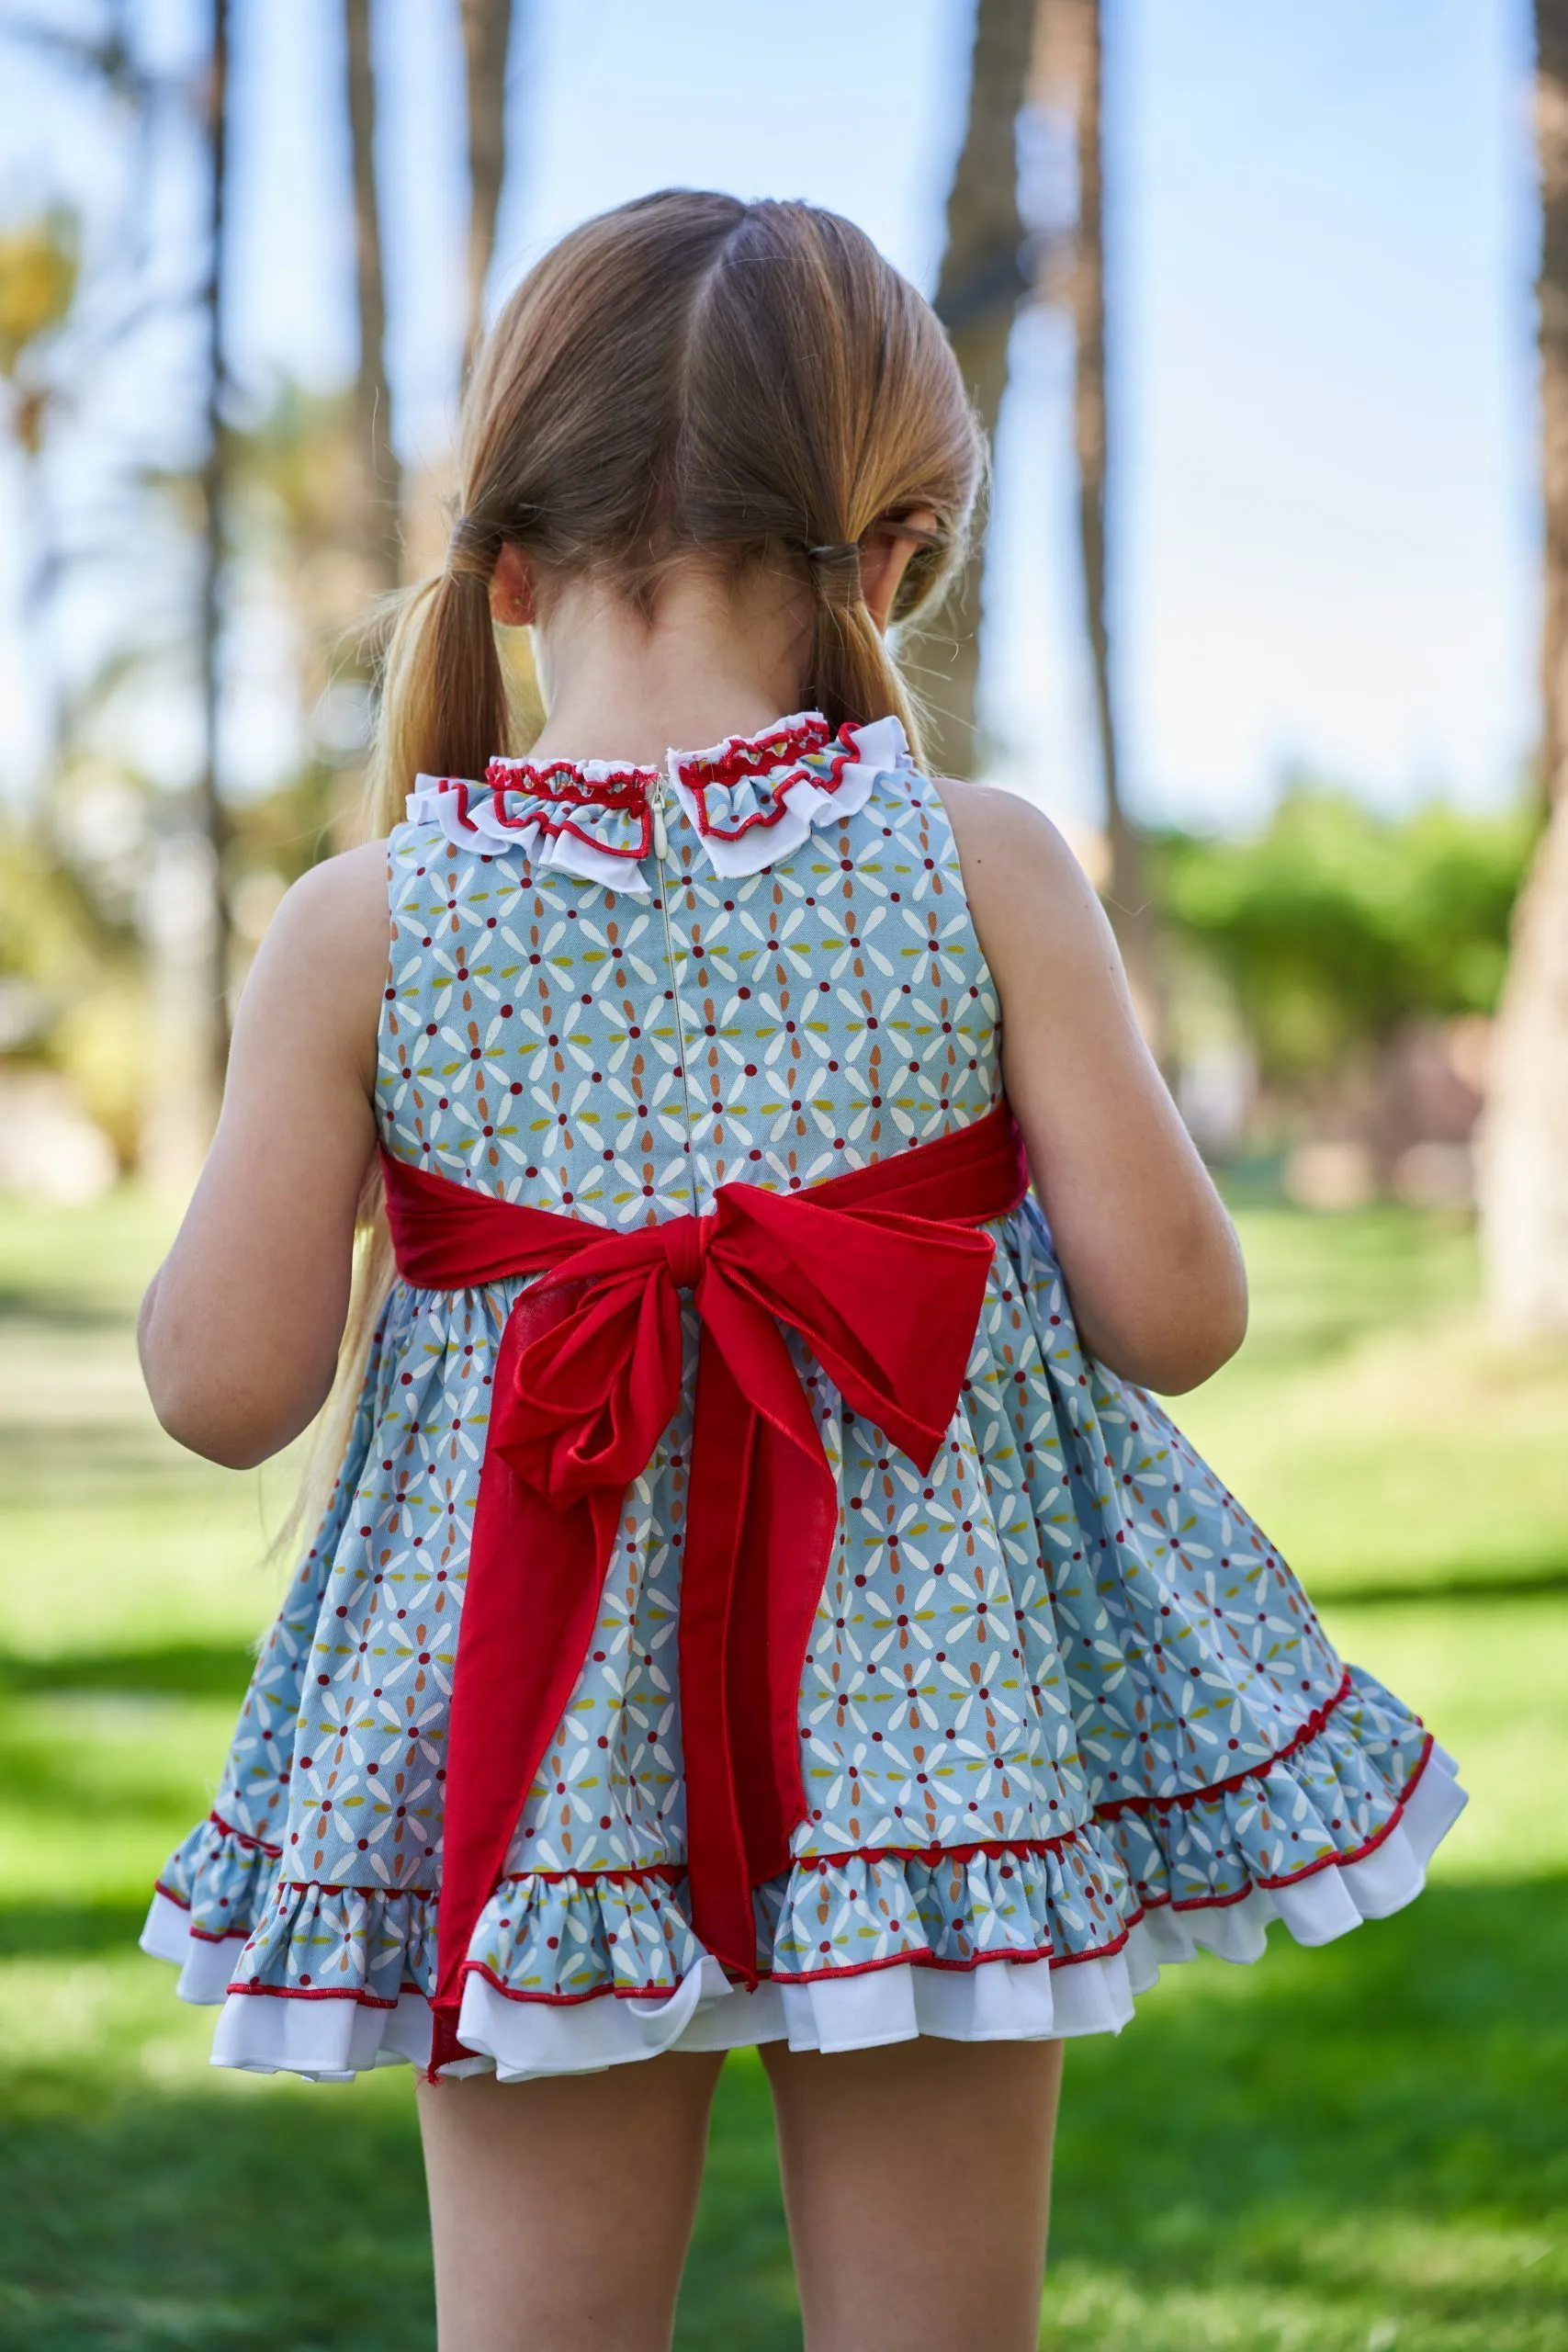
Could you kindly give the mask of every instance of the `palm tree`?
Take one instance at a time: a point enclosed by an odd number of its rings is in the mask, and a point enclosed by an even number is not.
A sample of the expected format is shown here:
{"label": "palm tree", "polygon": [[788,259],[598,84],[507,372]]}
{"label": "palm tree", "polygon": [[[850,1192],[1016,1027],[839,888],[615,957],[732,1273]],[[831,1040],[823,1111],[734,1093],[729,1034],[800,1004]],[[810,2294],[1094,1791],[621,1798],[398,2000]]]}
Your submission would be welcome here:
{"label": "palm tree", "polygon": [[1072,113],[1077,175],[1077,220],[1066,292],[1075,336],[1074,417],[1080,562],[1111,864],[1104,894],[1145,1032],[1157,1053],[1165,1045],[1166,1018],[1157,922],[1149,894],[1140,838],[1125,813],[1120,760],[1109,613],[1106,515],[1111,444],[1107,395],[1104,213],[1103,46],[1100,0],[1041,0],[1036,86]]}
{"label": "palm tree", "polygon": [[375,168],[376,100],[370,40],[369,0],[344,0],[346,75],[355,215],[359,354],[355,383],[356,437],[363,477],[362,543],[372,581],[383,592],[396,589],[401,577],[401,470],[391,435],[391,404],[385,356],[386,309],[383,254]]}
{"label": "palm tree", "polygon": [[468,258],[468,313],[464,357],[465,380],[482,333],[484,290],[491,259],[506,162],[505,109],[506,66],[513,16],[512,0],[460,0],[466,68],[470,205]]}
{"label": "palm tree", "polygon": [[[1010,341],[1019,304],[1030,287],[1017,186],[1016,124],[1026,92],[1034,20],[1034,0],[977,0],[966,127],[948,200],[945,249],[934,305],[946,326],[987,441],[993,437],[1007,381]],[[931,707],[931,763],[943,774],[971,775],[977,757],[976,697],[985,541],[978,537],[949,608],[955,642],[922,684]]]}
{"label": "palm tree", "polygon": [[1495,1037],[1480,1160],[1482,1228],[1490,1302],[1498,1321],[1519,1331],[1568,1329],[1568,0],[1535,0],[1537,141],[1540,187],[1541,243],[1537,287],[1544,532],[1543,624],[1541,651],[1541,762],[1547,822],[1514,922],[1510,965]]}
{"label": "palm tree", "polygon": [[220,1099],[227,1069],[232,925],[226,871],[229,829],[219,772],[222,597],[226,563],[225,511],[230,455],[226,414],[225,311],[227,288],[226,235],[230,0],[213,0],[208,107],[209,209],[207,266],[201,299],[206,346],[205,455],[201,471],[202,534],[199,605],[202,764],[195,794],[197,822],[208,846],[211,897],[209,977],[206,991],[207,1056],[214,1101]]}

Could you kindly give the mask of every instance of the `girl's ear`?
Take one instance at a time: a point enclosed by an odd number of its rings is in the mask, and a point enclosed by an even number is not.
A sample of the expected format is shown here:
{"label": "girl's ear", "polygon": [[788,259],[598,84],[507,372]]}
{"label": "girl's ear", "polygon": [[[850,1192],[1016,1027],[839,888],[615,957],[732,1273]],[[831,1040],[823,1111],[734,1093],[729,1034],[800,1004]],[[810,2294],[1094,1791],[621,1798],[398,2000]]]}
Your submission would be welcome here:
{"label": "girl's ear", "polygon": [[502,541],[490,582],[489,594],[491,617],[498,626],[514,628],[530,625],[535,617],[535,571],[529,558],[513,542]]}
{"label": "girl's ear", "polygon": [[923,511],[898,519],[909,526],[907,533],[896,521],[876,525],[862,542],[860,565],[863,597],[879,631],[886,633],[899,587],[910,560],[922,546],[931,544],[931,528],[937,520],[934,514]]}

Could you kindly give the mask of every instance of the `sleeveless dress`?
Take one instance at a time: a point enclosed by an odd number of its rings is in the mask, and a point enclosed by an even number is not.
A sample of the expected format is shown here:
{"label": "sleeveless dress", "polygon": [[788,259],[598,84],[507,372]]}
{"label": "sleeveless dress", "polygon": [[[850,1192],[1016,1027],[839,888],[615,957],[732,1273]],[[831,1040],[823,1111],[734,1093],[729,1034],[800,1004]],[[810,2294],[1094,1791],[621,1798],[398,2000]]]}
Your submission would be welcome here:
{"label": "sleeveless dress", "polygon": [[[517,2079],[776,2039],[827,2052],[911,2038],[1028,2039],[1119,2030],[1163,1962],[1259,1957],[1270,1918],[1314,1944],[1408,1903],[1464,1801],[1451,1761],[1398,1698],[1337,1657],[1286,1564],[1154,1399],[1083,1354],[1046,1224],[1033,1202],[987,1227],[996,1250],[962,1396],[937,1464],[923,1476],[786,1335],[838,1488],[838,1527],[797,1703],[808,1814],[793,1837],[791,1869],[754,1890],[758,1984],[737,1985],[695,1938],[683,1895],[684,1795],[677,1641],[697,1327],[687,1304],[683,1402],[626,1501],[591,1647],[468,1951],[459,2064]],[[483,784],[423,777],[389,846],[390,945],[379,1036],[377,1124],[389,1154],[469,1187],[614,1229],[711,1211],[723,1183],[796,1190],[966,1126],[1000,1100],[998,1012],[940,796],[914,768],[896,719],[840,732],[808,713],[659,769],[496,761]],[[158,1883],[142,1946],[180,1964],[183,1996],[220,2006],[215,2064],[333,2079],[430,2052],[446,1729],[492,1363],[521,1279],[451,1292],[395,1283],[378,1326],[333,1500],[261,1651],[211,1815],[177,1849]]]}

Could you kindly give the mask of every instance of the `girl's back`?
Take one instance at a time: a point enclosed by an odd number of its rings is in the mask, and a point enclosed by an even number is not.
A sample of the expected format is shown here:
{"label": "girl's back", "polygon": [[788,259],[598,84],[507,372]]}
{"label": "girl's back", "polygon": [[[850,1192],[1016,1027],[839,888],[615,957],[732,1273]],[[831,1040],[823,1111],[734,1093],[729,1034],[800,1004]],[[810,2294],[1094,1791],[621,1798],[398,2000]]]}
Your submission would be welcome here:
{"label": "girl's back", "polygon": [[[665,2342],[718,2052],[761,2044],[771,2075],[814,2345],[1032,2344],[1059,2041],[1122,2026],[1159,1961],[1260,1955],[1269,1917],[1313,1943],[1405,1902],[1463,1798],[1417,1717],[1334,1652],[1289,1569],[1147,1392],[1201,1380],[1240,1340],[1246,1296],[1231,1228],[1139,1037],[1107,924],[1059,837],[1024,804],[923,775],[883,632],[920,607],[960,548],[978,455],[951,356],[925,307],[845,224],[806,209],[676,194],[577,231],[513,298],[471,396],[465,501],[447,573],[410,603],[391,658],[382,769],[385,840],[330,864],[290,895],[245,991],[220,1133],[192,1211],[143,1313],[148,1376],[165,1422],[218,1459],[253,1462],[299,1432],[337,1377],[333,1493],[254,1677],[215,1809],[170,1861],[146,1933],[193,1998],[221,2002],[217,2063],[338,2078],[401,2057],[442,2077],[423,2098],[446,2346]],[[549,715],[527,759],[491,756],[511,724],[492,622],[533,625]],[[950,2227],[910,2241],[910,2197],[938,2182]],[[352,1234],[370,1227],[349,1313]]]}
{"label": "girl's back", "polygon": [[[668,769],[495,761],[483,791],[423,780],[390,846],[392,943],[379,1049],[379,1121],[390,1149],[462,1181],[615,1227],[708,1210],[725,1182],[795,1190],[959,1126],[989,1109],[1001,1092],[996,993],[967,915],[958,856],[940,795],[914,771],[897,719],[832,736],[820,718],[795,716],[754,740],[734,737],[713,752],[671,755]],[[655,809],[667,855],[654,850]]]}

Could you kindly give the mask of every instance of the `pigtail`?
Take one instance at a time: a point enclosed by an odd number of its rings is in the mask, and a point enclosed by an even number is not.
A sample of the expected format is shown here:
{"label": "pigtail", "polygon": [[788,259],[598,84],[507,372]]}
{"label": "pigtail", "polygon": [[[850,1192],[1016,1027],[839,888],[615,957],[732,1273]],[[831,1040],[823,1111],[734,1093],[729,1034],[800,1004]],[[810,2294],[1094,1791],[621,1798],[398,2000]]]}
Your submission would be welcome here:
{"label": "pigtail", "polygon": [[[409,793],[419,773],[481,778],[493,753],[509,748],[517,694],[508,688],[489,607],[489,578],[500,537],[485,561],[483,546],[459,524],[446,571],[406,593],[395,605],[383,661],[379,720],[367,779],[366,831],[370,840],[385,836],[402,820]],[[363,1378],[396,1272],[378,1163],[371,1164],[358,1206],[350,1302],[332,1388],[312,1431],[297,1495],[270,1547],[275,1555],[321,1522],[345,1467]]]}
{"label": "pigtail", "polygon": [[897,717],[904,727],[917,767],[923,763],[919,714],[895,657],[860,594],[856,563],[852,601],[842,601],[825,592],[814,568],[815,620],[807,678],[802,698],[803,706],[819,710],[835,729],[846,723],[863,725],[890,714]]}
{"label": "pigtail", "polygon": [[402,820],[408,795],[418,774],[482,779],[491,757],[510,746],[513,715],[489,605],[489,579],[501,541],[497,534],[487,565],[477,549],[470,555],[461,548],[463,526],[459,526],[447,570],[408,593],[396,609],[382,670],[379,719],[367,783],[367,828],[372,838],[387,833]]}

